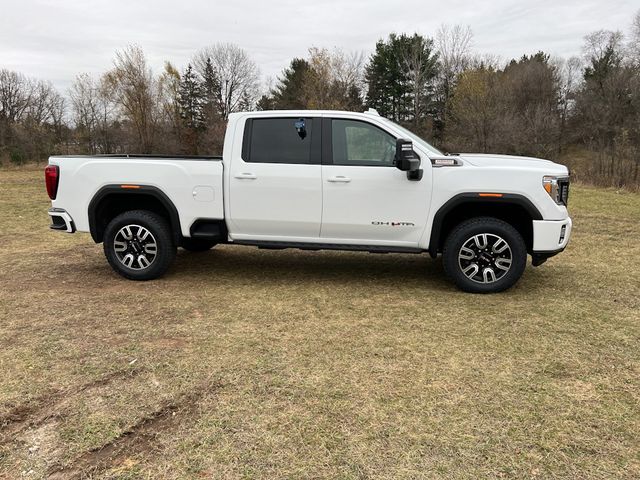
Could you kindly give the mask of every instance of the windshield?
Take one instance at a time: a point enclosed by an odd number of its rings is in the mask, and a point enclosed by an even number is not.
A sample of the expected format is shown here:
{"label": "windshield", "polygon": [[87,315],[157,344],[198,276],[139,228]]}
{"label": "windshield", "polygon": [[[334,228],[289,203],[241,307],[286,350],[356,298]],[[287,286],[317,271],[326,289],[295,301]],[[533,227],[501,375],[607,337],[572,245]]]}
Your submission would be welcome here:
{"label": "windshield", "polygon": [[383,119],[397,129],[401,131],[406,137],[410,138],[413,142],[418,144],[426,150],[436,155],[445,155],[423,139],[413,133],[407,129],[388,119]]}

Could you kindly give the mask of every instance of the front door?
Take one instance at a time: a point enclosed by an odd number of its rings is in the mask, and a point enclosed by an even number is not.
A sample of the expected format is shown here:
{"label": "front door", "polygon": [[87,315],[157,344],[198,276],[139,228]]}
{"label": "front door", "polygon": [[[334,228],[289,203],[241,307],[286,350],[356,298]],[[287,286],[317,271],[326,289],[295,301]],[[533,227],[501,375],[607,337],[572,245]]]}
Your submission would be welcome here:
{"label": "front door", "polygon": [[322,191],[320,157],[320,119],[279,117],[267,118],[247,119],[242,153],[234,151],[229,174],[230,188],[230,234],[234,240],[290,241],[317,241],[319,236],[322,210]]}
{"label": "front door", "polygon": [[425,228],[430,197],[429,175],[421,181],[409,181],[406,174],[393,166],[396,138],[382,128],[364,121],[335,118],[323,120],[323,136],[330,136],[323,141],[324,148],[322,169],[323,205],[321,236],[323,240],[363,245],[379,245],[417,247],[421,235]]}

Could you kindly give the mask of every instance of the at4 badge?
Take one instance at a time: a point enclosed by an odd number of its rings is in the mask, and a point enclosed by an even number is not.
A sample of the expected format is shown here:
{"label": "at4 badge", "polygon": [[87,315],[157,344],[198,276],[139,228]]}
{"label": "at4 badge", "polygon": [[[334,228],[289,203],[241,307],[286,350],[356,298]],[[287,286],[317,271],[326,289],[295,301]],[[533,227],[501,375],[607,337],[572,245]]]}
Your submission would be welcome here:
{"label": "at4 badge", "polygon": [[371,221],[372,225],[381,226],[393,226],[391,227],[402,226],[411,227],[415,226],[415,224],[411,222],[389,221],[385,222],[381,221]]}

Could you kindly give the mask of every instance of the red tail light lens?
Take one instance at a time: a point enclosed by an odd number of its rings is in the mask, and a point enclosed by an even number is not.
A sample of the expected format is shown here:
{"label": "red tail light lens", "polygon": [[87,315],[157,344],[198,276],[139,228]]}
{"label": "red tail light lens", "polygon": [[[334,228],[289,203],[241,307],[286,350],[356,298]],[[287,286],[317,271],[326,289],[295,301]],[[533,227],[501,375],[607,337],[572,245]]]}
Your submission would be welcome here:
{"label": "red tail light lens", "polygon": [[48,165],[45,169],[45,180],[47,192],[51,200],[55,200],[57,193],[58,186],[59,180],[59,167],[56,165]]}

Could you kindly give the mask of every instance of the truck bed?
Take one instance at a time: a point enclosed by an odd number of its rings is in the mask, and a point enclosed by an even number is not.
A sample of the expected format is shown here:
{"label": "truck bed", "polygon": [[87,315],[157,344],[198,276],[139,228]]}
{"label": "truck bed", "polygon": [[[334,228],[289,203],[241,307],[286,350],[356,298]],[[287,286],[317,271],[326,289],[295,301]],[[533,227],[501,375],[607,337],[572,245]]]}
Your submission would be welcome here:
{"label": "truck bed", "polygon": [[224,219],[223,196],[223,165],[220,157],[212,156],[191,156],[120,154],[116,155],[72,156],[50,156],[50,164],[59,166],[60,172],[58,195],[53,202],[53,207],[61,207],[66,209],[73,219],[78,231],[89,231],[88,205],[100,191],[106,188],[138,186],[156,188],[169,198],[179,213],[181,235],[189,236],[191,224],[200,219]]}

